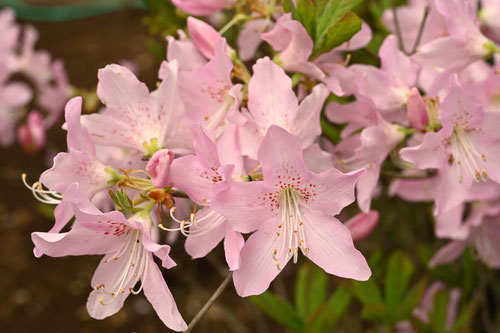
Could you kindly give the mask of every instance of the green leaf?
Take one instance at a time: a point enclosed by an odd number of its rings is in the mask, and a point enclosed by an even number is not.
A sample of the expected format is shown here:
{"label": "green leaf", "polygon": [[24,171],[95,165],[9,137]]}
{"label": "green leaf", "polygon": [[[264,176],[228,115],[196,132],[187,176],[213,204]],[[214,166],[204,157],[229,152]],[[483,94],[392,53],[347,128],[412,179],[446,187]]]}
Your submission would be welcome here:
{"label": "green leaf", "polygon": [[411,317],[413,311],[418,305],[421,299],[426,287],[427,283],[427,279],[423,278],[416,284],[412,286],[406,295],[403,301],[394,315],[392,314],[393,322],[397,322]]}
{"label": "green leaf", "polygon": [[363,306],[361,317],[374,323],[387,324],[390,322],[390,315],[385,305],[377,303],[368,303]]}
{"label": "green leaf", "polygon": [[434,296],[433,301],[433,305],[434,303],[433,309],[429,314],[429,320],[432,327],[435,332],[446,332],[447,311],[448,297],[448,293],[443,290],[439,290]]}
{"label": "green leaf", "polygon": [[358,299],[364,304],[373,303],[378,304],[382,304],[382,299],[381,292],[374,279],[372,278],[367,281],[352,281],[353,292]]}
{"label": "green leaf", "polygon": [[321,11],[317,13],[316,40],[318,43],[320,40],[330,27],[340,20],[346,13],[355,7],[364,0],[329,0]]}
{"label": "green leaf", "polygon": [[248,298],[267,315],[274,320],[280,324],[294,332],[302,333],[303,325],[303,321],[295,311],[290,303],[276,296],[269,292],[264,292],[263,294],[256,296],[252,296]]}
{"label": "green leaf", "polygon": [[398,251],[391,255],[388,263],[385,282],[385,303],[391,313],[396,313],[400,307],[407,290],[409,282],[414,270],[413,265],[408,257],[403,253]]}
{"label": "green leaf", "polygon": [[[347,12],[331,25],[327,29],[317,40],[312,56],[314,58],[321,54],[331,51],[334,48],[351,39],[354,34],[361,30],[362,20],[353,12]],[[318,30],[315,35],[318,36]]]}
{"label": "green leaf", "polygon": [[320,123],[322,131],[322,132],[331,142],[336,143],[340,142],[341,141],[340,130],[334,125],[330,123],[326,116],[322,115],[321,114]]}
{"label": "green leaf", "polygon": [[297,11],[300,17],[300,21],[308,33],[310,37],[314,40],[316,27],[316,11],[315,4],[314,0],[297,0]]}
{"label": "green leaf", "polygon": [[295,292],[295,303],[298,315],[303,318],[307,317],[317,309],[320,305],[326,301],[328,276],[324,271],[316,266],[306,264],[301,267],[298,274]]}
{"label": "green leaf", "polygon": [[291,11],[292,15],[292,17],[295,21],[296,20],[300,21],[300,16],[298,13],[297,9],[294,4],[292,0],[284,0],[283,3],[283,7],[285,11],[285,12],[290,13]]}
{"label": "green leaf", "polygon": [[347,287],[341,284],[330,298],[327,303],[322,305],[306,319],[305,326],[305,332],[317,333],[330,332],[335,328],[349,306],[352,297]]}

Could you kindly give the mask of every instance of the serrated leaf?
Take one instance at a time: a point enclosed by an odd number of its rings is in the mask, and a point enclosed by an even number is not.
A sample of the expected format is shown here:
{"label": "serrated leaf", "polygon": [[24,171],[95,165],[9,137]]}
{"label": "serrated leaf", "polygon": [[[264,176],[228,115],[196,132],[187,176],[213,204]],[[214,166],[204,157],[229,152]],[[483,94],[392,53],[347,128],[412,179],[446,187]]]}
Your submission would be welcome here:
{"label": "serrated leaf", "polygon": [[378,304],[382,304],[382,298],[380,289],[375,282],[376,281],[372,278],[367,281],[352,281],[353,291],[355,295],[363,304],[374,303]]}
{"label": "serrated leaf", "polygon": [[390,258],[388,263],[385,282],[385,303],[390,312],[397,312],[402,302],[407,290],[409,282],[414,270],[414,267],[409,258],[403,252],[395,252]]}
{"label": "serrated leaf", "polygon": [[317,333],[330,332],[335,328],[349,306],[352,297],[348,289],[344,285],[340,285],[335,292],[326,303],[322,305],[306,319],[305,326],[305,332]]}
{"label": "serrated leaf", "polygon": [[264,292],[263,294],[256,296],[252,296],[248,298],[267,315],[274,320],[280,324],[294,332],[302,332],[303,326],[303,322],[290,303],[276,296],[269,292]]}
{"label": "serrated leaf", "polygon": [[306,318],[313,312],[323,303],[326,301],[327,293],[327,286],[328,276],[323,270],[315,266],[307,265],[303,265],[299,271],[296,284],[295,297],[295,303],[297,312],[302,318]]}
{"label": "serrated leaf", "polygon": [[319,42],[328,29],[338,21],[349,11],[355,7],[364,0],[329,0],[319,14],[318,12],[316,31],[316,42]]}
{"label": "serrated leaf", "polygon": [[[313,51],[312,58],[314,58],[321,54],[326,53],[338,46],[351,39],[353,35],[354,35],[361,30],[362,20],[353,12],[347,12],[331,25],[327,29],[319,38],[315,44],[315,47]],[[317,31],[316,36],[319,35]]]}

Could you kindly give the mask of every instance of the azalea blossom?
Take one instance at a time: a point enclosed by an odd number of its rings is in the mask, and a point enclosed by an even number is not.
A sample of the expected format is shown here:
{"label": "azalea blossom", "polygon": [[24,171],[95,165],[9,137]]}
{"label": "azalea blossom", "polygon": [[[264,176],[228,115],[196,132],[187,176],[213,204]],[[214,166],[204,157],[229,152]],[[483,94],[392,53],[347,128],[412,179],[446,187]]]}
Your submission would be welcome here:
{"label": "azalea blossom", "polygon": [[233,180],[233,172],[236,178],[243,174],[242,170],[234,170],[234,164],[226,164],[234,161],[237,166],[243,164],[234,160],[241,158],[234,149],[226,149],[233,152],[229,159],[219,153],[216,145],[208,137],[198,123],[190,127],[193,138],[193,145],[197,156],[189,155],[175,159],[171,167],[173,186],[187,193],[192,200],[203,208],[194,215],[190,224],[189,232],[182,230],[186,235],[186,251],[194,258],[205,257],[223,238],[226,260],[231,270],[239,269],[240,263],[240,252],[244,242],[243,238],[240,233],[235,231],[226,221],[225,217],[210,206],[217,192],[221,190],[220,185],[224,188],[227,184]]}
{"label": "azalea blossom", "polygon": [[71,255],[105,255],[94,274],[91,284],[93,289],[87,301],[87,310],[94,319],[103,319],[114,314],[121,309],[126,298],[131,294],[137,294],[142,290],[160,318],[168,328],[178,331],[184,331],[187,326],[179,313],[173,297],[168,288],[158,267],[153,259],[153,254],[161,260],[162,266],[168,269],[174,267],[175,263],[169,256],[170,247],[166,245],[158,245],[151,240],[152,221],[148,209],[134,215],[128,219],[121,213],[117,211],[102,213],[85,198],[79,190],[78,184],[74,183],[70,185],[65,195],[72,204],[72,209],[76,218],[71,230],[64,233],[50,233],[36,232],[32,234],[32,238],[39,255],[45,254],[54,257],[59,257]]}
{"label": "azalea blossom", "polygon": [[146,85],[138,80],[130,70],[118,65],[109,65],[99,71],[98,75],[99,81],[97,88],[97,93],[102,102],[107,106],[103,113],[82,116],[82,123],[88,130],[94,142],[99,145],[119,147],[136,151],[146,155],[151,155],[159,149],[164,148],[171,149],[174,144],[173,139],[180,120],[184,113],[184,105],[180,97],[177,80],[177,63],[174,61],[169,64],[169,75],[165,77],[159,87],[154,93],[150,93]]}
{"label": "azalea blossom", "polygon": [[292,81],[279,66],[266,57],[257,61],[253,68],[254,73],[248,87],[248,112],[243,113],[247,121],[241,127],[240,138],[242,153],[251,158],[255,159],[259,145],[271,125],[277,125],[287,130],[300,138],[304,148],[308,147],[321,133],[321,129],[319,119],[322,106],[329,93],[325,86],[321,84],[315,86],[311,94],[304,98],[299,105],[297,97],[292,88]]}
{"label": "azalea blossom", "polygon": [[262,168],[263,181],[245,182],[231,182],[226,189],[217,194],[212,206],[224,215],[234,229],[244,233],[255,231],[248,239],[241,252],[241,266],[234,274],[234,284],[239,295],[244,296],[259,294],[266,290],[271,282],[290,259],[297,263],[299,251],[321,267],[328,273],[343,277],[365,280],[369,278],[371,272],[363,256],[354,248],[350,232],[343,224],[333,217],[354,200],[354,185],[365,170],[345,174],[333,168],[318,174],[310,172],[302,157],[302,145],[299,138],[274,125],[269,128],[258,152],[258,159]]}
{"label": "azalea blossom", "polygon": [[436,215],[463,202],[474,182],[482,182],[490,179],[498,183],[500,182],[500,174],[497,167],[500,157],[500,135],[497,129],[500,119],[500,112],[496,111],[484,112],[482,107],[461,87],[456,76],[451,81],[451,89],[440,107],[442,128],[437,132],[429,132],[425,134],[422,144],[400,150],[403,159],[414,164],[418,169],[438,169],[442,174],[441,181],[436,191]]}

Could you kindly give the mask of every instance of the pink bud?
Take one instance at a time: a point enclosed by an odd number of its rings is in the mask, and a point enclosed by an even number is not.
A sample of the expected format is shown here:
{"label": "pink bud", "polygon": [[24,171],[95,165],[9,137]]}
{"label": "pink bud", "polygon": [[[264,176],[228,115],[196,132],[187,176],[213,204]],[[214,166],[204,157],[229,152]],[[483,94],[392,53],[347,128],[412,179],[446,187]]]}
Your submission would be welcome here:
{"label": "pink bud", "polygon": [[46,139],[46,132],[44,124],[44,120],[41,114],[37,111],[31,111],[28,115],[26,124],[22,125],[18,128],[17,135],[19,142],[25,150],[30,151],[36,151],[41,149],[45,145]]}
{"label": "pink bud", "polygon": [[407,101],[407,114],[410,126],[418,130],[424,130],[427,125],[429,120],[428,115],[427,108],[424,100],[420,94],[417,88],[413,87],[410,91]]}
{"label": "pink bud", "polygon": [[211,26],[204,22],[193,17],[188,17],[187,22],[187,26],[189,34],[193,42],[197,48],[206,58],[211,59],[215,56],[215,48],[216,42],[223,37]]}
{"label": "pink bud", "polygon": [[360,240],[368,236],[373,230],[378,223],[379,215],[377,211],[372,210],[368,213],[360,213],[348,220],[345,224],[348,228],[351,233],[353,240],[356,241]]}
{"label": "pink bud", "polygon": [[168,186],[169,184],[170,166],[174,158],[174,154],[167,149],[161,149],[153,154],[151,158],[146,167],[146,171],[150,174],[153,186],[157,188],[162,188]]}

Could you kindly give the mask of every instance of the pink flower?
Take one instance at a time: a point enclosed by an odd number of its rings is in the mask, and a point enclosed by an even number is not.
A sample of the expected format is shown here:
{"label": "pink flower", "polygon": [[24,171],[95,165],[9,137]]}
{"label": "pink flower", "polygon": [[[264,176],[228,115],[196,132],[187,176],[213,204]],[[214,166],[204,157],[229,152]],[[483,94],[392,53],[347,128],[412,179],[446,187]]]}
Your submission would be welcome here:
{"label": "pink flower", "polygon": [[225,191],[219,193],[212,205],[225,216],[228,222],[237,231],[246,233],[258,230],[248,238],[241,252],[241,268],[233,273],[234,282],[238,295],[245,296],[259,294],[266,290],[271,282],[292,257],[297,262],[299,250],[328,273],[343,277],[365,280],[369,278],[371,272],[363,256],[354,248],[350,232],[343,224],[333,217],[354,200],[354,186],[364,170],[345,174],[333,168],[318,174],[311,173],[302,159],[302,145],[299,138],[276,126],[271,126],[259,149],[258,156],[264,180],[244,183],[232,182]]}
{"label": "pink flower", "polygon": [[[475,249],[479,258],[489,266],[495,268],[500,268],[500,245],[498,241],[500,226],[500,210],[497,202],[479,202],[472,205],[472,210],[468,217],[463,223],[459,225],[465,232],[465,237],[453,240],[439,250],[434,256],[429,263],[429,267],[434,267],[442,264],[449,263],[457,259],[465,249],[469,245]],[[462,221],[463,211],[464,207],[460,204],[449,213],[455,216],[458,224]]]}
{"label": "pink flower", "polygon": [[[207,137],[199,123],[190,127],[193,138],[193,144],[196,156],[191,155],[178,158],[173,163],[171,168],[173,185],[177,188],[187,193],[192,200],[203,207],[196,215],[191,223],[189,233],[185,232],[187,238],[185,246],[188,253],[194,258],[199,258],[203,257],[216,247],[223,238],[226,260],[231,270],[239,269],[240,263],[240,251],[245,241],[241,234],[233,230],[220,213],[212,209],[211,205],[216,193],[221,190],[220,185],[224,188],[232,179],[234,165],[227,163],[242,157],[231,148],[232,157],[228,159],[218,152],[216,145]],[[241,161],[234,164],[241,165]],[[241,173],[241,169],[236,171]]]}
{"label": "pink flower", "polygon": [[271,125],[277,125],[287,130],[300,138],[304,148],[308,147],[322,133],[319,119],[322,106],[329,93],[325,86],[321,84],[315,86],[311,94],[304,98],[299,105],[298,100],[292,88],[291,80],[280,67],[272,62],[269,57],[257,60],[253,68],[254,73],[248,87],[248,112],[244,113],[247,121],[241,129],[240,138],[242,153],[254,159],[260,143]]}
{"label": "pink flower", "polygon": [[9,73],[6,62],[0,59],[0,146],[7,146],[13,143],[15,136],[15,126],[21,115],[21,108],[27,104],[32,99],[32,91],[24,84],[15,82],[11,83],[7,83]]}
{"label": "pink flower", "polygon": [[372,198],[376,193],[381,167],[388,155],[404,138],[404,133],[400,131],[398,125],[389,123],[377,114],[376,117],[377,121],[374,125],[367,127],[359,134],[345,139],[338,144],[333,151],[334,165],[344,172],[358,170],[363,168],[367,170],[356,184],[358,205],[363,212],[368,213],[370,209]]}
{"label": "pink flower", "polygon": [[95,147],[86,128],[80,124],[82,99],[80,97],[75,97],[68,102],[65,109],[66,122],[67,126],[67,137],[68,153],[62,152],[55,157],[53,167],[42,174],[40,178],[41,182],[51,190],[64,194],[68,186],[74,182],[78,182],[81,190],[85,194],[87,198],[91,199],[97,192],[110,186],[109,182],[113,177],[113,170],[100,162],[96,155]]}
{"label": "pink flower", "polygon": [[166,149],[162,149],[154,153],[147,165],[146,170],[151,177],[152,184],[157,188],[162,188],[168,186],[170,182],[170,167],[174,158],[174,153]]}
{"label": "pink flower", "polygon": [[118,65],[109,65],[99,71],[98,75],[99,81],[97,89],[97,94],[106,107],[105,111],[98,114],[86,115],[82,117],[82,122],[88,130],[95,143],[99,145],[125,148],[140,152],[145,155],[151,155],[159,149],[164,148],[172,149],[173,139],[180,120],[184,113],[184,106],[179,94],[177,80],[177,63],[172,61],[169,65],[170,70],[168,75],[163,80],[159,87],[154,93],[150,93],[146,85],[138,80],[132,72],[126,68]]}
{"label": "pink flower", "polygon": [[26,124],[21,125],[18,129],[17,133],[19,142],[25,150],[30,151],[37,151],[43,148],[45,144],[46,136],[43,118],[41,114],[37,111],[33,109],[28,115]]}
{"label": "pink flower", "polygon": [[172,2],[175,6],[188,13],[194,15],[203,16],[207,16],[232,5],[237,1],[233,0],[172,0]]}
{"label": "pink flower", "polygon": [[448,33],[442,37],[433,40],[420,46],[417,53],[412,58],[418,63],[436,72],[432,85],[427,90],[428,93],[432,95],[447,82],[449,76],[454,73],[461,71],[468,65],[476,61],[489,56],[498,51],[498,47],[481,33],[476,16],[476,10],[472,2],[460,0],[434,0],[434,5],[436,10],[445,17]]}
{"label": "pink flower", "polygon": [[423,143],[418,146],[401,149],[401,155],[404,160],[411,162],[419,169],[433,168],[439,170],[442,174],[441,180],[436,192],[436,208],[435,213],[439,214],[463,202],[474,182],[482,182],[488,179],[500,183],[500,173],[496,167],[500,161],[500,134],[497,129],[500,123],[500,112],[496,111],[486,112],[474,100],[458,83],[458,78],[455,76],[451,83],[451,89],[440,108],[442,129],[437,132],[430,132],[424,135]]}
{"label": "pink flower", "polygon": [[418,67],[410,58],[400,51],[395,35],[389,35],[384,41],[379,51],[379,55],[381,60],[381,69],[372,66],[362,65],[355,65],[348,67],[356,73],[356,77],[357,88],[355,92],[355,96],[361,96],[372,101],[377,109],[384,114],[393,111],[398,111],[402,109],[406,103],[411,88],[417,84],[418,74]]}
{"label": "pink flower", "polygon": [[283,68],[288,71],[299,72],[310,76],[316,79],[322,79],[326,75],[313,63],[308,61],[313,49],[314,44],[304,27],[298,21],[292,20],[291,13],[287,13],[279,18],[271,31],[262,34],[262,39],[269,43],[275,51],[280,51],[276,59]]}
{"label": "pink flower", "polygon": [[[137,294],[142,290],[164,324],[175,331],[184,331],[187,327],[178,310],[172,295],[169,290],[158,267],[153,259],[153,253],[161,260],[163,268],[173,268],[176,264],[169,256],[170,247],[166,245],[158,245],[151,240],[152,220],[147,211],[140,212],[127,219],[123,214],[117,211],[102,213],[79,193],[77,184],[71,184],[65,195],[73,197],[75,202],[80,201],[80,204],[71,204],[76,219],[71,230],[65,233],[50,233],[36,232],[32,234],[32,240],[40,254],[44,254],[54,257],[61,257],[71,255],[94,255],[101,254],[105,255],[94,274],[91,285],[94,289],[90,294],[87,303],[87,309],[92,318],[103,319],[114,314],[120,310],[129,294]],[[135,289],[136,283],[140,283],[140,287]]]}
{"label": "pink flower", "polygon": [[2,57],[6,55],[5,54],[13,52],[18,43],[18,39],[20,31],[20,27],[15,23],[15,14],[13,10],[9,8],[6,8],[0,11],[0,31],[2,32],[0,35],[0,54]]}

